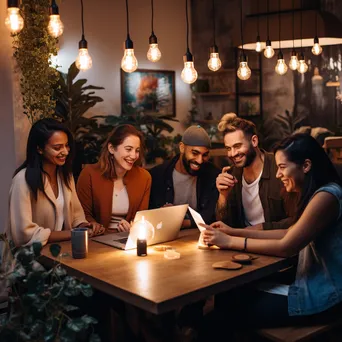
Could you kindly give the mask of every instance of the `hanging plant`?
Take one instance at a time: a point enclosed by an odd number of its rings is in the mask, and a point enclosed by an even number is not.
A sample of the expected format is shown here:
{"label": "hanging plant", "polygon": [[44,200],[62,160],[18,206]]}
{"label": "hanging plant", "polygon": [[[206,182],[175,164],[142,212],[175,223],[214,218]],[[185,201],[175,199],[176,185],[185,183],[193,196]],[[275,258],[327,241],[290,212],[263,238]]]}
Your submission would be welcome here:
{"label": "hanging plant", "polygon": [[53,93],[59,76],[57,70],[51,67],[50,55],[57,55],[57,39],[50,36],[48,32],[49,12],[50,0],[22,0],[20,8],[25,24],[23,30],[18,34],[13,36],[14,55],[21,73],[20,82],[21,93],[23,98],[23,103],[24,113],[28,118],[31,124],[44,117],[52,117],[56,103],[53,97]]}

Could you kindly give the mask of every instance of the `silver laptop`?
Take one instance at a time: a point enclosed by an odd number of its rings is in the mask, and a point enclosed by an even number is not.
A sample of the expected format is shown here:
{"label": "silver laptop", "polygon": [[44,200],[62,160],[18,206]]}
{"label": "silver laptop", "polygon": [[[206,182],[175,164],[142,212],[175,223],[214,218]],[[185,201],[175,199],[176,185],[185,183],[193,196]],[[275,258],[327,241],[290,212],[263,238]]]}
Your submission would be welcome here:
{"label": "silver laptop", "polygon": [[[152,239],[147,242],[147,245],[151,245],[173,240],[177,238],[185,216],[186,212],[188,208],[188,204],[171,206],[148,210],[138,211],[135,216],[134,222],[141,220],[143,216],[144,219],[150,222],[154,227],[154,235]],[[112,246],[120,249],[127,250],[136,248],[136,241],[130,232],[121,232],[119,233],[114,233],[92,238],[92,240],[98,242]]]}

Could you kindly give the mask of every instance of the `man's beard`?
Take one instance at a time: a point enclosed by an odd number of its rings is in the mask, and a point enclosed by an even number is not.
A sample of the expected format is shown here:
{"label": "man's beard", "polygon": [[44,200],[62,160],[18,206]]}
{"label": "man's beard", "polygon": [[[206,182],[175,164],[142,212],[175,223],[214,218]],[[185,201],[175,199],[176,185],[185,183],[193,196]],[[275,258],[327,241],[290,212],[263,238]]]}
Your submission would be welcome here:
{"label": "man's beard", "polygon": [[[257,154],[255,149],[250,145],[248,150],[246,154],[245,155],[245,162],[242,166],[238,166],[239,167],[243,168],[247,167],[251,165],[255,159]],[[233,158],[231,158],[231,160],[233,163],[233,165],[237,167],[237,166],[235,163]]]}
{"label": "man's beard", "polygon": [[[201,169],[199,168],[199,170],[192,170],[190,165],[190,161],[186,159],[185,155],[183,154],[182,158],[182,162],[184,167],[188,174],[192,175],[193,176],[197,176],[200,170]],[[198,166],[201,167],[201,165],[196,163],[197,162],[191,162],[197,165],[200,165]]]}

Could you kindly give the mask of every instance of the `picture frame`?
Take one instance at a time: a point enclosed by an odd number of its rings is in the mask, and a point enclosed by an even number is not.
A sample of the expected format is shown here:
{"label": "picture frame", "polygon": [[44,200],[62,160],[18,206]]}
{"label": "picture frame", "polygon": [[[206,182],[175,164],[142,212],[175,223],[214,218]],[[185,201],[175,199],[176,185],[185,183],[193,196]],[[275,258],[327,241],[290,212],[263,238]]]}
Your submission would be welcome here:
{"label": "picture frame", "polygon": [[259,96],[240,96],[239,107],[239,116],[243,117],[258,116],[260,115],[260,101]]}
{"label": "picture frame", "polygon": [[122,113],[125,113],[132,110],[132,109],[144,112],[146,114],[156,114],[165,116],[176,117],[175,73],[175,71],[165,70],[138,69],[132,73],[126,73],[121,68],[121,101]]}

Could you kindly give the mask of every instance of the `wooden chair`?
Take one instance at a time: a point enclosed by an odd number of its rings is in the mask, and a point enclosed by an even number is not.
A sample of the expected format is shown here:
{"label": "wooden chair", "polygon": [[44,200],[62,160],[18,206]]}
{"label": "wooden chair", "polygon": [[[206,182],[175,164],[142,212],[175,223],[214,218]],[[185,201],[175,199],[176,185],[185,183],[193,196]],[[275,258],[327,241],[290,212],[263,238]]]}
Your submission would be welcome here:
{"label": "wooden chair", "polygon": [[[342,317],[337,317],[332,321],[326,324],[307,326],[291,326],[275,328],[269,328],[261,329],[256,331],[257,335],[261,336],[271,341],[278,342],[296,342],[311,341],[315,340],[320,341],[329,341],[328,337],[324,334],[330,332],[335,328],[342,326]],[[333,341],[337,341],[341,339],[337,339]],[[319,339],[315,339],[318,337],[319,335]]]}

